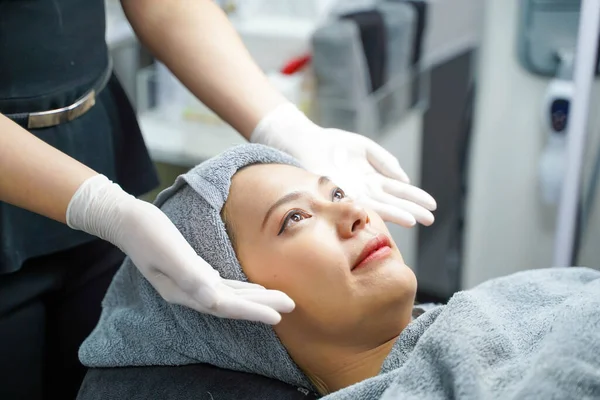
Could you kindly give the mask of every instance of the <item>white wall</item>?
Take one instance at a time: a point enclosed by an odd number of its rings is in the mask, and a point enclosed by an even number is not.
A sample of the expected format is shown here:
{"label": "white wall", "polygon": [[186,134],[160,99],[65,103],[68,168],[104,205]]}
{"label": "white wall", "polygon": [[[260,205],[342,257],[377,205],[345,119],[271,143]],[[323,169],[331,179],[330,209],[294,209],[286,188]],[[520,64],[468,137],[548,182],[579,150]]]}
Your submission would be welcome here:
{"label": "white wall", "polygon": [[[581,250],[577,261],[577,265],[593,267],[600,270],[600,181],[595,194],[595,200],[589,220],[587,229],[581,239]],[[600,107],[600,82],[597,78],[595,85],[595,89],[591,101],[591,105],[589,121],[589,131],[587,151],[584,167],[583,180],[585,184],[584,191],[586,194],[589,186],[589,180],[592,173],[592,168],[600,146]]]}
{"label": "white wall", "polygon": [[424,65],[432,66],[444,62],[469,49],[479,44],[483,21],[481,17],[486,0],[434,0],[429,2],[428,28],[424,42]]}
{"label": "white wall", "polygon": [[[541,101],[548,80],[531,75],[519,65],[516,56],[517,7],[520,0],[488,0],[486,4],[482,42],[479,53],[476,106],[470,161],[469,196],[467,207],[466,245],[462,282],[464,288],[469,288],[485,280],[525,269],[549,267],[551,263],[555,224],[555,210],[544,207],[540,201],[538,182],[538,160],[545,141],[545,133],[541,130],[540,115]],[[600,246],[594,245],[600,237],[600,212],[597,212],[591,224],[595,235],[584,238],[585,264],[600,266]],[[594,121],[590,126],[594,136],[590,142],[597,143],[600,121],[593,109]],[[595,86],[595,109],[598,109],[600,88]]]}

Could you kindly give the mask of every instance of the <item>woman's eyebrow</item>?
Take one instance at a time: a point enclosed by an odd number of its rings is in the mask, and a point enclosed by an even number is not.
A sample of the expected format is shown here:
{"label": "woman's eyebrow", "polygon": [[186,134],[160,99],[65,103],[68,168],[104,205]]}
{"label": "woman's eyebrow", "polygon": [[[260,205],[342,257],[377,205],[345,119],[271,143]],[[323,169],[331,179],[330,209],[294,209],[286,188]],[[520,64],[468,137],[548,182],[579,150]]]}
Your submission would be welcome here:
{"label": "woman's eyebrow", "polygon": [[298,199],[302,197],[308,196],[309,194],[305,192],[295,191],[296,192],[291,192],[285,195],[278,200],[270,207],[265,216],[262,224],[261,229],[263,229],[272,213],[279,207],[285,204]]}
{"label": "woman's eyebrow", "polygon": [[[269,209],[266,213],[261,226],[261,230],[263,229],[272,213],[279,207],[285,204],[303,197],[309,197],[310,193],[302,191],[295,191],[287,194],[283,196],[274,203]],[[318,185],[322,186],[330,183],[331,181],[328,177],[324,176],[320,176],[318,180]]]}
{"label": "woman's eyebrow", "polygon": [[325,176],[320,176],[318,180],[318,181],[319,186],[321,186],[332,183],[331,179],[329,177]]}

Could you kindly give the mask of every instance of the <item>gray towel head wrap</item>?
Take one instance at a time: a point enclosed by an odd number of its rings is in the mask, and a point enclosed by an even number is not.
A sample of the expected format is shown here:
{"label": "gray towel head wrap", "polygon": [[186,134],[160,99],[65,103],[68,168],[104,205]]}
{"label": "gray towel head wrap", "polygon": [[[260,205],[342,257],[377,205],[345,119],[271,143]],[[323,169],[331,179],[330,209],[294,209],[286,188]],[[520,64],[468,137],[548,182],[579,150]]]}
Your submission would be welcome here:
{"label": "gray towel head wrap", "polygon": [[[91,367],[146,366],[153,365],[177,365],[205,363],[228,369],[259,374],[312,390],[313,386],[290,357],[271,327],[265,324],[240,320],[224,319],[202,314],[182,306],[166,303],[127,257],[115,277],[104,300],[101,318],[96,328],[81,346],[79,354],[82,364]],[[173,185],[159,194],[155,203],[171,220],[198,254],[219,272],[223,278],[247,281],[227,234],[220,213],[228,196],[232,176],[242,167],[259,163],[274,163],[300,166],[293,158],[279,151],[257,144],[245,144],[231,149],[197,166],[177,179]]]}

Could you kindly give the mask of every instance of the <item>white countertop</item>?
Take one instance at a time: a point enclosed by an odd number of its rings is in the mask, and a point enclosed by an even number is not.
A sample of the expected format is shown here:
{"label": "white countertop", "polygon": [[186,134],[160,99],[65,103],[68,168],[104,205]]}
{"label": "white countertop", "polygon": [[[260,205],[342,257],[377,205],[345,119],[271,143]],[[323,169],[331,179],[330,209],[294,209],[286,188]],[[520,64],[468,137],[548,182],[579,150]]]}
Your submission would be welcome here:
{"label": "white countertop", "polygon": [[152,159],[157,162],[186,167],[191,167],[222,152],[230,147],[247,142],[244,138],[228,125],[205,125],[197,122],[169,121],[158,111],[149,111],[139,115],[139,121],[143,136],[150,153]]}

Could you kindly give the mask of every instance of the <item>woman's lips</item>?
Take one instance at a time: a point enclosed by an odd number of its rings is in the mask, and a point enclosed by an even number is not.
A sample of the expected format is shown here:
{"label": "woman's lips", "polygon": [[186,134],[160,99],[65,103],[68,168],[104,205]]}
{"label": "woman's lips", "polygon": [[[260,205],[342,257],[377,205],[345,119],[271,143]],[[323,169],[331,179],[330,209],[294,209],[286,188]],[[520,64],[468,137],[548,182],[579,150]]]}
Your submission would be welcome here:
{"label": "woman's lips", "polygon": [[375,261],[381,260],[389,256],[392,252],[391,245],[391,240],[386,235],[380,234],[368,241],[363,250],[357,258],[352,269],[353,270],[363,267]]}

